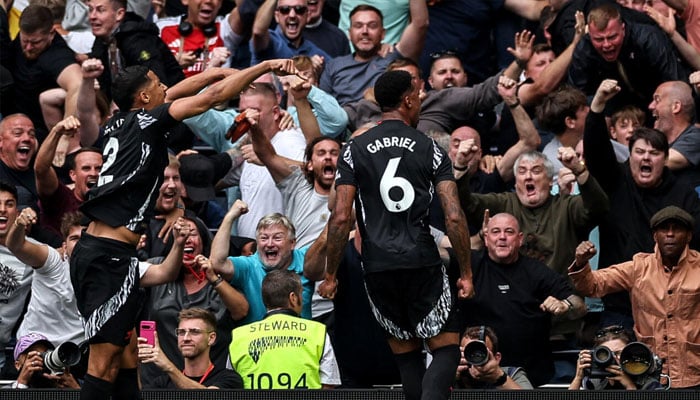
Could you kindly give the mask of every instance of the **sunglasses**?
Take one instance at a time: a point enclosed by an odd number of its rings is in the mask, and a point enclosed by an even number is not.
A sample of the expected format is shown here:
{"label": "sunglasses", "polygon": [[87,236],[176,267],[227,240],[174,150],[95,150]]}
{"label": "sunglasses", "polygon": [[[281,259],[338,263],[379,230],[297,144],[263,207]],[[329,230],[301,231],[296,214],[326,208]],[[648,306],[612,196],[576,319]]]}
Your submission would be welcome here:
{"label": "sunglasses", "polygon": [[288,15],[291,11],[293,9],[297,15],[304,15],[308,11],[308,7],[306,6],[280,6],[275,9],[279,12],[284,15]]}
{"label": "sunglasses", "polygon": [[608,334],[619,334],[625,331],[625,327],[618,325],[613,326],[607,327],[597,331],[595,335],[596,338],[601,338],[607,335]]}
{"label": "sunglasses", "polygon": [[449,56],[457,56],[457,52],[456,52],[452,50],[446,50],[438,52],[430,53],[430,57],[434,60],[444,57]]}

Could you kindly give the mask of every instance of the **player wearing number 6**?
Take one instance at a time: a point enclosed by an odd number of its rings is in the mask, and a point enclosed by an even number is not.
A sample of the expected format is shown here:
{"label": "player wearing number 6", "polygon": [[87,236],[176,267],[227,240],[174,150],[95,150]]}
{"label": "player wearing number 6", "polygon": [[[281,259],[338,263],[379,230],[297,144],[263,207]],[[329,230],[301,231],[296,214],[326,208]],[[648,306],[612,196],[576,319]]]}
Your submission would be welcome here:
{"label": "player wearing number 6", "polygon": [[229,347],[230,356],[226,367],[235,369],[243,378],[244,389],[328,389],[341,383],[339,370],[330,340],[324,324],[311,320],[299,318],[302,307],[302,287],[299,274],[288,270],[274,270],[267,274],[262,283],[262,297],[267,310],[266,318],[233,330],[231,343]]}
{"label": "player wearing number 6", "polygon": [[[320,295],[332,298],[338,284],[335,275],[351,224],[353,201],[362,238],[362,254],[366,286],[373,312],[380,325],[390,334],[389,343],[400,370],[404,392],[407,399],[448,398],[452,379],[460,358],[458,329],[449,282],[429,228],[429,207],[433,196],[438,193],[444,212],[447,232],[460,264],[460,277],[457,282],[457,294],[464,299],[474,296],[470,263],[470,245],[466,219],[460,206],[450,160],[447,155],[434,141],[415,129],[420,109],[419,89],[407,72],[397,70],[382,74],[375,85],[375,97],[383,112],[382,120],[377,126],[350,141],[342,150],[338,162],[336,205],[329,220],[326,276],[319,288]],[[426,340],[434,360],[426,371],[422,353],[422,340]]]}
{"label": "player wearing number 6", "polygon": [[[166,138],[167,132],[183,119],[199,114],[237,94],[260,75],[272,71],[284,74],[294,73],[295,69],[291,60],[271,60],[232,74],[197,95],[167,102],[166,87],[153,72],[142,66],[130,66],[113,77],[112,96],[120,110],[106,123],[104,131],[103,166],[96,186],[88,192],[88,199],[80,208],[92,221],[76,245],[71,258],[71,279],[75,292],[78,308],[85,321],[85,333],[90,345],[88,369],[81,391],[81,399],[107,399],[114,393],[116,398],[140,398],[137,382],[135,349],[136,339],[133,330],[140,305],[138,292],[139,280],[136,246],[152,215],[168,158]],[[93,63],[92,74],[83,75],[78,101],[89,92],[103,67],[98,60],[86,60]],[[125,352],[125,346],[130,346],[132,350]]]}

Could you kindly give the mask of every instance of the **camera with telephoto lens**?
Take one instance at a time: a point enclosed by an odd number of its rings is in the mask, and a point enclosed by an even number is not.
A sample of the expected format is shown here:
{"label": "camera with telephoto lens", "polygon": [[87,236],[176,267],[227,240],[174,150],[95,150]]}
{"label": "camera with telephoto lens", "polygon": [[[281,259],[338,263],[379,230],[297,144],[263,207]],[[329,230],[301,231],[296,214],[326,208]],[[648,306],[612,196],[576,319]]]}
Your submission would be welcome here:
{"label": "camera with telephoto lens", "polygon": [[634,377],[643,376],[651,376],[660,373],[663,362],[658,356],[654,354],[648,346],[640,342],[632,342],[624,347],[620,355],[620,364],[623,371],[629,375]]}
{"label": "camera with telephoto lens", "polygon": [[66,368],[78,364],[81,358],[81,351],[78,345],[71,342],[64,342],[54,349],[53,350],[49,350],[41,354],[44,366],[50,374],[57,375],[63,374]]}
{"label": "camera with telephoto lens", "polygon": [[489,350],[486,344],[486,327],[483,325],[479,327],[478,338],[471,341],[466,345],[463,351],[464,358],[468,364],[475,366],[480,366],[486,364],[489,359]]}
{"label": "camera with telephoto lens", "polygon": [[613,375],[605,369],[610,366],[617,363],[613,353],[607,346],[599,346],[594,348],[590,351],[592,360],[591,367],[586,369],[585,374],[591,378],[605,378]]}
{"label": "camera with telephoto lens", "polygon": [[483,365],[487,363],[489,359],[489,352],[485,342],[481,340],[473,340],[465,346],[463,353],[464,353],[464,357],[468,364],[475,366],[479,366]]}

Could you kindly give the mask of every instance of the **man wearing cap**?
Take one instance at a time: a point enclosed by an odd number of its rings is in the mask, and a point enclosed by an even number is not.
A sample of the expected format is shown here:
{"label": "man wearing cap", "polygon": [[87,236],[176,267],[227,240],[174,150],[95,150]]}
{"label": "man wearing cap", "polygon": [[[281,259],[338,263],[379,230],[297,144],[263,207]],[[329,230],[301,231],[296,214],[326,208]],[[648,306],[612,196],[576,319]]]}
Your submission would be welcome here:
{"label": "man wearing cap", "polygon": [[662,373],[670,376],[672,388],[700,388],[700,377],[695,366],[700,365],[700,303],[697,296],[700,291],[700,253],[688,247],[691,239],[695,220],[689,213],[676,206],[668,206],[655,213],[650,220],[655,246],[654,253],[636,253],[632,260],[592,272],[587,262],[597,252],[592,242],[582,242],[577,248],[574,262],[569,269],[569,275],[580,293],[587,296],[600,297],[606,294],[621,291],[628,291],[631,299],[635,334],[640,341],[650,346],[654,353],[665,360]]}
{"label": "man wearing cap", "polygon": [[62,374],[50,374],[46,372],[43,360],[43,353],[49,350],[53,350],[55,347],[44,335],[32,332],[20,337],[14,349],[15,368],[20,372],[16,381],[12,383],[10,387],[14,389],[43,388],[57,388],[78,389],[81,387],[67,368]]}

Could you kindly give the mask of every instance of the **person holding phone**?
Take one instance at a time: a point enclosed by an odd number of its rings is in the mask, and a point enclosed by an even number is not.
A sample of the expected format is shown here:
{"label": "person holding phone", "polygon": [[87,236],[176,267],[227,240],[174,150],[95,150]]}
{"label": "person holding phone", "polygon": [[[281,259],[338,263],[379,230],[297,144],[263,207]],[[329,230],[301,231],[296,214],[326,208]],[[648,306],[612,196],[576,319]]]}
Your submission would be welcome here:
{"label": "person holding phone", "polygon": [[[182,371],[163,353],[159,346],[157,330],[146,332],[153,333],[154,344],[148,343],[149,339],[144,336],[143,330],[138,340],[138,357],[140,362],[145,364],[152,363],[165,373],[156,378],[151,384],[152,388],[169,389],[238,389],[243,387],[242,377],[235,371],[216,364],[210,359],[210,348],[217,339],[215,315],[209,311],[199,308],[189,308],[181,310],[178,317],[179,321],[176,331],[179,349],[184,361],[184,367]],[[142,321],[142,323],[153,321]]]}

